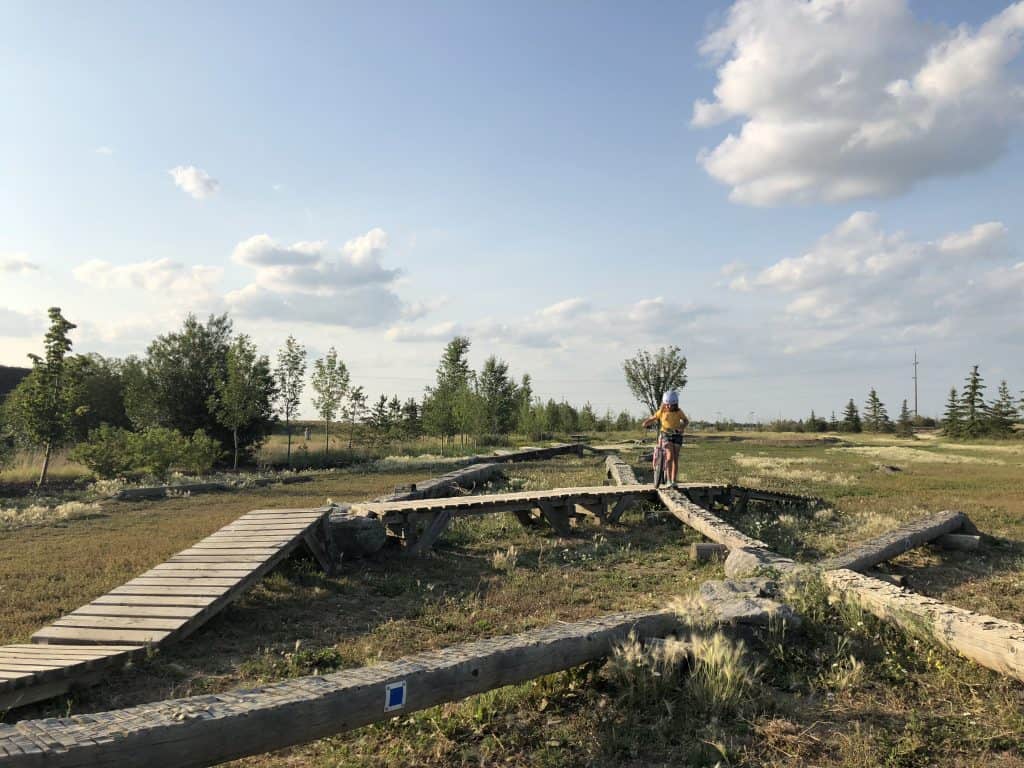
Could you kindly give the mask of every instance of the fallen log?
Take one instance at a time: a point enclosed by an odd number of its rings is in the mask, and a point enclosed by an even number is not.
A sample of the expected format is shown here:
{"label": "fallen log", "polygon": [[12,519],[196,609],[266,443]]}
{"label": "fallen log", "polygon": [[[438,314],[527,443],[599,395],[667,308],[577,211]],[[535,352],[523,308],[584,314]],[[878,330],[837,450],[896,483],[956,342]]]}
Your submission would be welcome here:
{"label": "fallen log", "polygon": [[979,548],[981,539],[980,535],[972,534],[945,534],[935,539],[935,544],[945,549],[964,551],[973,551]]}
{"label": "fallen log", "polygon": [[968,517],[963,513],[955,511],[943,511],[906,524],[857,546],[844,553],[821,561],[818,565],[825,570],[845,569],[862,572],[912,549],[923,545],[944,535],[961,529]]}
{"label": "fallen log", "polygon": [[923,636],[983,666],[1005,675],[1024,681],[1024,625],[973,612],[943,603],[933,598],[923,596],[847,569],[824,571],[823,578],[828,588],[836,597],[848,600],[881,619],[897,626],[912,635]]}
{"label": "fallen log", "polygon": [[659,497],[669,512],[683,523],[696,530],[710,540],[726,546],[730,549],[741,548],[767,549],[767,544],[744,534],[715,515],[691,501],[676,489],[670,488],[662,488],[657,491]]}
{"label": "fallen log", "polygon": [[612,454],[607,457],[605,462],[607,477],[613,481],[616,485],[629,485],[638,484],[639,482],[632,467],[625,461],[617,455]]}

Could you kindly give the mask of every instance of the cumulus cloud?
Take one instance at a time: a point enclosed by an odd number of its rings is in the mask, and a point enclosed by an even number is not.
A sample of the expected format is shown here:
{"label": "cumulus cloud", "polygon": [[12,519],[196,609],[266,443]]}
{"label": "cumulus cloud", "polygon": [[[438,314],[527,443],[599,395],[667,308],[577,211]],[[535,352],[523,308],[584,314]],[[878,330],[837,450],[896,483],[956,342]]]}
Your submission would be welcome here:
{"label": "cumulus cloud", "polygon": [[206,199],[214,195],[220,188],[219,181],[211,177],[206,171],[190,165],[191,166],[177,166],[168,171],[176,186],[194,198],[200,200]]}
{"label": "cumulus cloud", "polygon": [[223,268],[206,266],[188,266],[167,258],[119,265],[103,260],[90,260],[73,269],[73,274],[77,280],[98,289],[132,289],[170,298],[187,297],[193,301],[204,301],[212,297],[223,274]]}
{"label": "cumulus cloud", "polygon": [[[266,234],[256,235],[238,243],[231,256],[235,263],[255,270],[253,282],[226,296],[228,304],[241,315],[272,320],[295,321],[353,327],[371,327],[397,319],[409,309],[402,304],[393,287],[400,274],[399,270],[384,267],[382,260],[388,246],[388,234],[378,227],[333,249],[324,241],[301,241],[290,245],[279,243]],[[415,310],[423,313],[424,307]]]}
{"label": "cumulus cloud", "polygon": [[736,0],[723,23],[704,40],[701,53],[719,63],[713,101],[696,101],[692,122],[700,128],[738,119],[739,132],[730,132],[715,148],[701,152],[699,162],[712,177],[731,187],[731,200],[754,205],[815,201],[837,201],[902,193],[924,178],[975,171],[998,159],[1024,115],[1024,88],[1015,77],[1013,63],[1020,53],[1024,31],[1024,2],[1017,2],[973,30],[963,25],[952,31],[914,18],[906,0]]}
{"label": "cumulus cloud", "polygon": [[8,256],[0,256],[0,273],[13,274],[26,274],[40,270],[39,265],[31,261],[24,254],[15,254]]}
{"label": "cumulus cloud", "polygon": [[979,330],[972,322],[972,317],[998,317],[1010,307],[1024,305],[1024,265],[1009,263],[1006,226],[999,222],[988,222],[929,241],[914,240],[900,232],[886,233],[875,213],[855,212],[801,255],[784,258],[755,273],[741,275],[742,284],[734,289],[758,289],[761,295],[783,301],[780,333],[789,335],[788,350],[797,351],[839,344],[858,338],[875,342],[947,337],[957,332],[970,333]]}
{"label": "cumulus cloud", "polygon": [[428,342],[447,341],[462,332],[461,325],[451,321],[446,321],[430,326],[408,325],[391,327],[387,332],[387,337],[393,341],[404,342]]}

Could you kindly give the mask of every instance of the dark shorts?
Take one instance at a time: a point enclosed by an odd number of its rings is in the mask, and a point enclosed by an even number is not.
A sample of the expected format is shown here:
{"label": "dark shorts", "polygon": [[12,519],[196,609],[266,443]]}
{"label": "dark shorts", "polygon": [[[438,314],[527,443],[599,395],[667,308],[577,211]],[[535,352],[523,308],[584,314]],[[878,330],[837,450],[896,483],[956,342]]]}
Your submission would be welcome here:
{"label": "dark shorts", "polygon": [[683,434],[679,432],[661,432],[661,438],[667,443],[681,446],[683,442]]}

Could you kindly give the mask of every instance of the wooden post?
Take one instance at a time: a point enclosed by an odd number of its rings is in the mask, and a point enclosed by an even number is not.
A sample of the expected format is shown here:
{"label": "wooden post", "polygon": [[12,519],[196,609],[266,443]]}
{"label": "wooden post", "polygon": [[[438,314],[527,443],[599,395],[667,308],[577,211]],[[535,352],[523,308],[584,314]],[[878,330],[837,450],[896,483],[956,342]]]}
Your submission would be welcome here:
{"label": "wooden post", "polygon": [[406,548],[406,555],[420,555],[430,549],[438,538],[448,526],[452,518],[452,510],[444,509],[435,514],[418,538]]}
{"label": "wooden post", "polygon": [[609,522],[618,522],[624,513],[635,504],[633,495],[625,495],[619,497],[615,502],[611,510],[608,515]]}
{"label": "wooden post", "polygon": [[728,549],[725,545],[711,542],[693,543],[690,548],[690,558],[697,562],[707,562],[717,560],[724,560],[728,553]]}
{"label": "wooden post", "polygon": [[561,536],[567,536],[571,535],[570,519],[566,508],[562,506],[557,506],[550,501],[546,500],[537,500],[536,504],[542,516],[555,531]]}

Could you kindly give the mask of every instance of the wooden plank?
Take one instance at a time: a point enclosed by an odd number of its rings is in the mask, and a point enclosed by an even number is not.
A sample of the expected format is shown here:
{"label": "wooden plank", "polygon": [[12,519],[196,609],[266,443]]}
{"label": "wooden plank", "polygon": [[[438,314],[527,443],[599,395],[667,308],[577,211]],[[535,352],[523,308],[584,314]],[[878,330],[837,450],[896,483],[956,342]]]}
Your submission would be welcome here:
{"label": "wooden plank", "polygon": [[961,528],[966,517],[962,512],[952,511],[943,511],[905,524],[889,532],[861,544],[844,553],[821,561],[819,565],[825,570],[848,569],[854,571],[865,571],[881,563],[935,539],[944,534],[953,532]]}
{"label": "wooden plank", "polygon": [[176,630],[185,623],[185,619],[179,618],[150,618],[119,616],[111,616],[76,614],[67,614],[54,622],[49,626],[64,627],[103,628],[151,630]]}
{"label": "wooden plank", "polygon": [[194,616],[204,607],[184,606],[165,606],[91,604],[80,607],[66,616],[121,616],[188,619]]}
{"label": "wooden plank", "polygon": [[226,590],[222,587],[188,585],[172,586],[165,584],[158,585],[144,584],[129,584],[111,590],[105,597],[138,596],[175,598],[176,597],[186,597],[201,598],[210,597],[215,598],[221,596]]}
{"label": "wooden plank", "polygon": [[216,564],[231,565],[236,569],[252,570],[260,566],[270,555],[265,558],[253,558],[253,556],[237,555],[215,555],[183,556],[177,555],[168,560],[166,564]]}
{"label": "wooden plank", "polygon": [[168,562],[156,566],[147,573],[158,574],[168,571],[202,571],[225,572],[240,572],[240,575],[245,575],[263,564],[263,560],[252,561],[245,563],[234,561],[196,562],[185,560],[186,561]]}
{"label": "wooden plank", "polygon": [[208,548],[191,548],[176,554],[172,558],[211,557],[221,557],[242,556],[242,559],[251,559],[262,561],[275,554],[280,547],[218,547],[212,551]]}
{"label": "wooden plank", "polygon": [[142,643],[156,643],[168,636],[169,632],[165,630],[137,630],[95,629],[76,627],[64,627],[48,626],[33,635],[33,641],[43,643],[63,643],[67,642],[85,644],[93,642],[103,644],[122,642],[135,645]]}
{"label": "wooden plank", "polygon": [[0,661],[0,674],[7,672],[18,674],[29,672],[35,672],[66,668],[68,665],[58,661],[54,663],[45,663],[41,660],[34,663],[19,663],[7,660]]}
{"label": "wooden plank", "polygon": [[222,592],[238,583],[238,578],[194,577],[190,578],[184,577],[166,577],[162,578],[152,577],[139,577],[127,583],[126,586],[171,587],[186,587],[190,586],[203,587],[220,587]]}
{"label": "wooden plank", "polygon": [[131,606],[158,606],[181,607],[205,607],[216,600],[216,596],[192,596],[159,594],[155,595],[115,594],[107,594],[95,599],[90,605]]}

